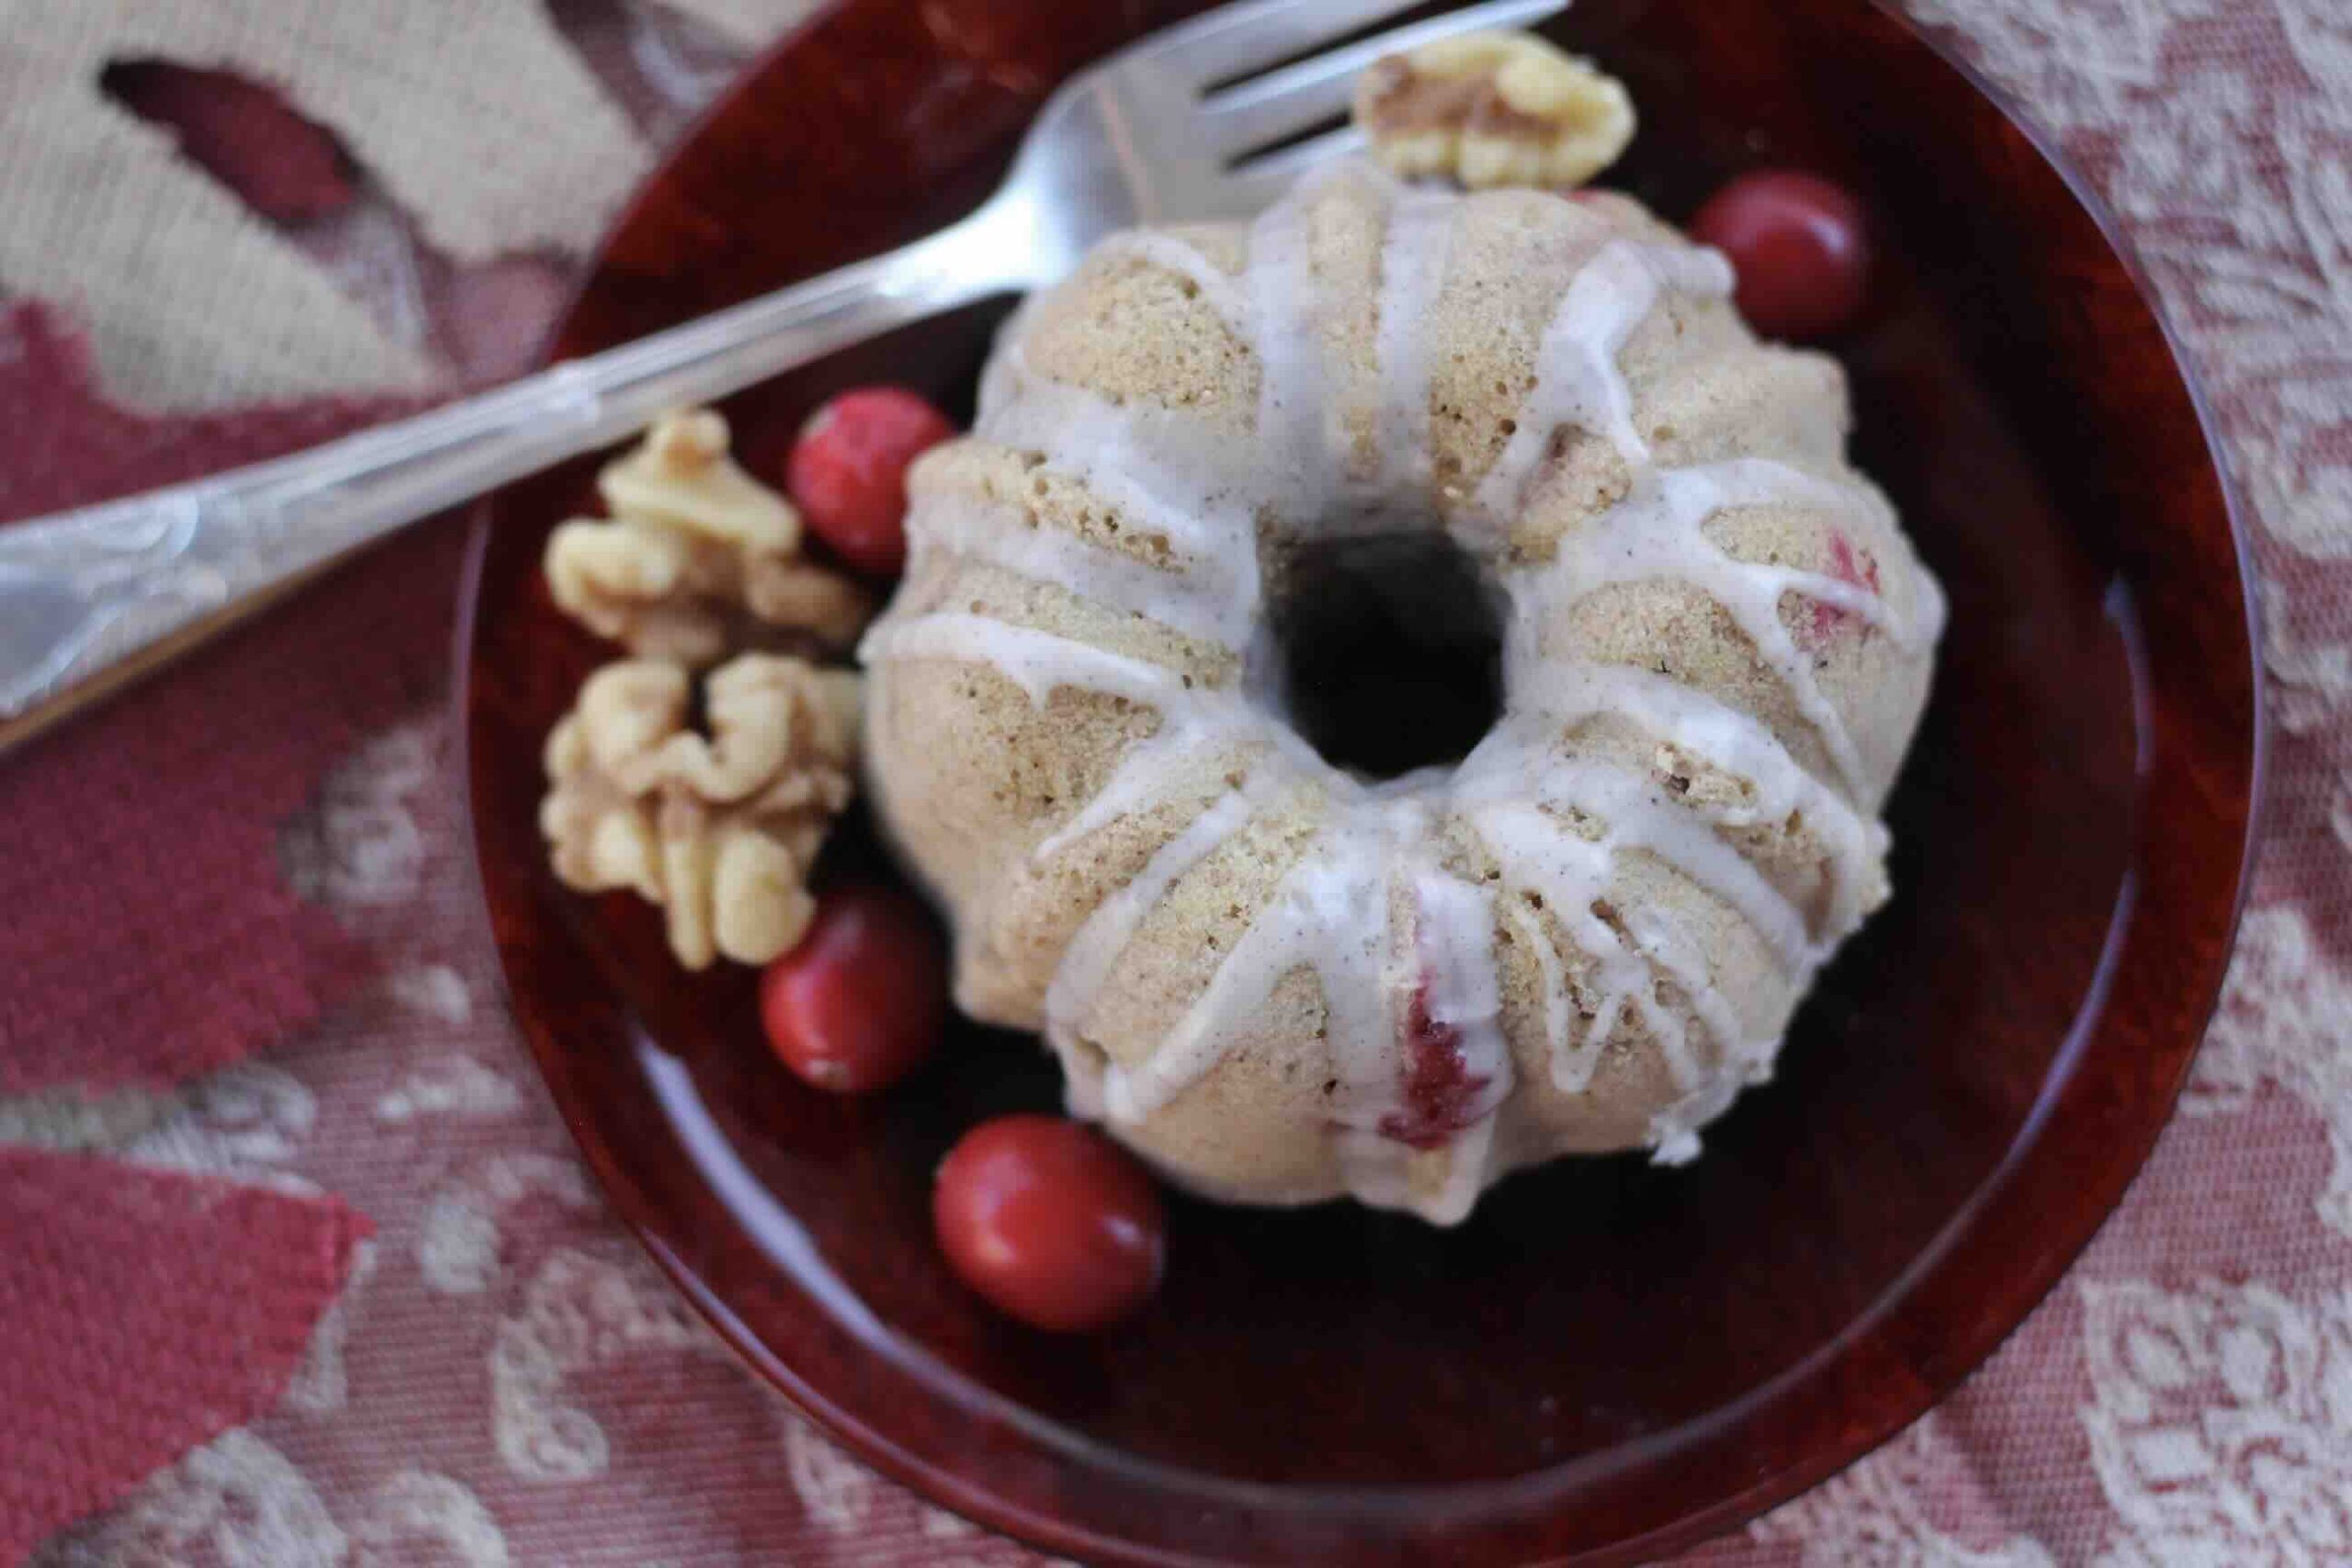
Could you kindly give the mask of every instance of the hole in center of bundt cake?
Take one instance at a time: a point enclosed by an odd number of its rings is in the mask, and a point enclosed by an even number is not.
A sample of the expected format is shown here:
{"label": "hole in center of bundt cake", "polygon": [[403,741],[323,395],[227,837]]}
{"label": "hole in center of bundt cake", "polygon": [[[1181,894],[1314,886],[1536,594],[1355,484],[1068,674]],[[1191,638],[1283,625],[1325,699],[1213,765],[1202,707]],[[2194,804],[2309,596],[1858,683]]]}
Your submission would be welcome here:
{"label": "hole in center of bundt cake", "polygon": [[1333,765],[1378,780],[1457,761],[1476,746],[1498,716],[1501,693],[1499,605],[1469,555],[1433,531],[1318,541],[1299,547],[1281,571],[1272,623],[1279,652],[1284,705],[1296,729]]}

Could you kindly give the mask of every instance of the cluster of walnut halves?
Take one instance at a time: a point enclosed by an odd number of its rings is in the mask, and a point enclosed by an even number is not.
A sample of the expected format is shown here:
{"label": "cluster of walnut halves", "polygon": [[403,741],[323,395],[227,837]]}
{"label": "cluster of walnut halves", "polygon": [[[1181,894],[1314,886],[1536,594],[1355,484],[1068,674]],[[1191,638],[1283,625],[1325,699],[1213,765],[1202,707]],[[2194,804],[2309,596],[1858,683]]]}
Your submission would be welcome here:
{"label": "cluster of walnut halves", "polygon": [[[672,950],[688,968],[706,968],[717,956],[760,964],[794,946],[814,913],[808,872],[831,825],[853,794],[858,727],[859,677],[776,649],[838,649],[852,645],[873,608],[860,586],[800,557],[801,520],[784,498],[751,478],[729,457],[726,423],[708,410],[666,415],[635,451],[605,468],[598,484],[612,517],[564,523],[549,539],[544,570],[556,604],[592,630],[623,644],[633,655],[595,671],[546,744],[550,788],[540,815],[557,876],[579,891],[631,889],[664,910]],[[699,680],[703,727],[691,723]]]}
{"label": "cluster of walnut halves", "polygon": [[1537,36],[1522,32],[1476,32],[1433,42],[1404,54],[1381,58],[1358,79],[1353,115],[1378,161],[1400,177],[1449,176],[1469,189],[1512,186],[1562,187],[1580,185],[1616,159],[1631,140],[1636,121],[1631,98],[1621,84]]}
{"label": "cluster of walnut halves", "polygon": [[692,409],[658,420],[637,450],[604,468],[597,484],[611,516],[568,520],[549,538],[544,567],[557,605],[596,634],[620,643],[634,654],[702,667],[747,648],[834,652],[852,647],[874,609],[867,593],[849,579],[802,558],[802,520],[785,497],[750,477],[729,455],[729,426],[714,411]]}

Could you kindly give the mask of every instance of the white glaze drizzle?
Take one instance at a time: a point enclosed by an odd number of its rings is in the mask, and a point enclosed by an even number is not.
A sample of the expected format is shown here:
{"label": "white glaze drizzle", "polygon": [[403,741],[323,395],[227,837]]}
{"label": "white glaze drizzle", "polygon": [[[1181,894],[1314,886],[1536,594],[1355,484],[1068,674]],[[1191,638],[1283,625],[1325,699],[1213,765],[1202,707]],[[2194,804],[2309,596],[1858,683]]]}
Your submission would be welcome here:
{"label": "white glaze drizzle", "polygon": [[1692,247],[1673,247],[1619,239],[1604,243],[1575,276],[1544,332],[1536,359],[1536,383],[1523,402],[1505,446],[1478,488],[1476,503],[1490,524],[1499,524],[1517,514],[1523,495],[1561,425],[1573,425],[1606,436],[1629,463],[1646,467],[1650,449],[1632,423],[1632,394],[1617,366],[1618,353],[1668,290],[1705,298],[1727,296],[1734,282],[1729,265],[1718,253]]}
{"label": "white glaze drizzle", "polygon": [[1223,469],[1232,438],[1176,410],[1112,403],[1096,393],[1041,376],[1029,367],[1023,347],[1015,343],[993,359],[997,386],[1017,388],[1021,393],[978,421],[975,434],[1039,455],[1052,469],[1076,479],[1136,528],[1164,541],[1179,563],[1211,563],[1231,577],[1230,591],[1246,613],[1255,615],[1257,592],[1256,517],[1265,499],[1254,490],[1187,477]]}
{"label": "white glaze drizzle", "polygon": [[910,552],[918,570],[932,551],[944,551],[1035,581],[1053,584],[1078,597],[1156,621],[1188,637],[1237,653],[1244,647],[1253,627],[1249,607],[1239,602],[1230,572],[1214,561],[1182,558],[1167,569],[1091,542],[1066,530],[1033,523],[1016,506],[978,502],[944,507]]}
{"label": "white glaze drizzle", "polygon": [[1699,1130],[1727,1109],[1747,1079],[1736,1074],[1724,1073],[1651,1115],[1647,1137],[1657,1164],[1672,1167],[1685,1165],[1695,1159],[1701,1152]]}
{"label": "white glaze drizzle", "polygon": [[1538,735],[1534,727],[1517,719],[1503,722],[1464,765],[1454,797],[1464,806],[1531,800],[1558,813],[1579,812],[1599,822],[1606,850],[1645,852],[1682,874],[1741,914],[1791,973],[1807,971],[1826,953],[1811,937],[1803,914],[1699,815],[1669,797],[1663,786],[1645,773],[1600,758],[1551,754],[1544,742],[1555,729]]}
{"label": "white glaze drizzle", "polygon": [[1072,939],[1051,978],[1046,999],[1046,1037],[1057,1050],[1069,1055],[1115,961],[1123,954],[1142,921],[1181,877],[1245,826],[1257,808],[1252,794],[1244,789],[1221,795],[1178,833],[1159,847],[1135,875],[1098,904]]}
{"label": "white glaze drizzle", "polygon": [[1427,324],[1443,281],[1450,256],[1456,201],[1439,193],[1400,188],[1391,194],[1381,256],[1381,273],[1374,326],[1374,355],[1379,394],[1374,421],[1378,489],[1426,507],[1430,498],[1432,462],[1430,446],[1430,343]]}
{"label": "white glaze drizzle", "polygon": [[910,621],[876,623],[861,644],[860,656],[865,661],[927,657],[989,664],[1043,707],[1055,688],[1064,687],[1114,695],[1143,705],[1162,707],[1181,701],[1186,689],[1182,676],[1167,667],[1102,649],[1085,642],[969,613],[938,611]]}
{"label": "white glaze drizzle", "polygon": [[1336,435],[1320,350],[1320,302],[1307,240],[1308,213],[1332,182],[1329,175],[1311,175],[1283,199],[1268,208],[1251,225],[1245,282],[1253,330],[1243,338],[1255,354],[1261,377],[1256,427],[1265,474],[1274,491],[1270,498],[1282,516],[1295,521],[1311,515],[1332,492],[1339,468]]}
{"label": "white glaze drizzle", "polygon": [[1107,238],[1095,248],[1096,259],[1125,259],[1175,276],[1190,284],[1197,296],[1223,320],[1238,342],[1246,345],[1252,340],[1254,321],[1246,283],[1239,283],[1191,243],[1167,231],[1132,229]]}
{"label": "white glaze drizzle", "polygon": [[[1213,974],[1208,985],[1146,1060],[1133,1067],[1113,1066],[1106,1080],[1106,1107],[1114,1119],[1135,1122],[1149,1116],[1209,1071],[1227,1054],[1237,1021],[1261,1011],[1284,976],[1300,967],[1314,969],[1322,983],[1335,1066],[1359,1055],[1348,1047],[1365,1032],[1363,999],[1379,996],[1378,961],[1385,931],[1385,890],[1365,869],[1378,858],[1347,853],[1350,828],[1337,823],[1318,834]],[[1363,910],[1375,905],[1384,910],[1375,931]]]}
{"label": "white glaze drizzle", "polygon": [[1040,841],[1032,853],[1032,863],[1044,863],[1090,834],[1153,803],[1164,789],[1173,764],[1187,755],[1204,739],[1198,726],[1185,723],[1191,710],[1180,708],[1175,714],[1163,709],[1161,729],[1127,748],[1110,777],[1071,818]]}
{"label": "white glaze drizzle", "polygon": [[[1550,660],[1541,645],[1544,619],[1572,593],[1617,581],[1686,580],[1722,603],[1792,692],[1855,799],[1862,796],[1860,760],[1777,614],[1791,591],[1850,613],[1917,652],[1938,633],[1941,597],[1908,558],[1915,615],[1900,622],[1879,594],[1823,574],[1734,560],[1704,537],[1703,523],[1722,509],[1778,502],[1845,512],[1877,504],[1871,493],[1758,459],[1660,471],[1636,428],[1617,355],[1666,291],[1719,297],[1731,282],[1721,257],[1694,248],[1612,240],[1577,273],[1543,334],[1535,385],[1459,529],[1510,516],[1537,478],[1558,425],[1572,423],[1609,438],[1635,476],[1627,500],[1572,531],[1554,562],[1513,575],[1506,680],[1512,707],[1550,726],[1551,743],[1505,725],[1448,779],[1419,775],[1368,789],[1329,767],[1241,693],[1187,684],[1176,671],[1076,640],[950,610],[876,627],[867,660],[933,657],[990,664],[1041,705],[1057,685],[1112,694],[1159,710],[1160,729],[1130,747],[1100,792],[1032,852],[1041,861],[1158,799],[1175,760],[1211,747],[1257,750],[1245,787],[1214,799],[1083,922],[1047,990],[1047,1032],[1069,1068],[1073,1109],[1132,1123],[1148,1117],[1216,1066],[1287,975],[1305,968],[1319,981],[1334,1077],[1334,1145],[1351,1192],[1446,1222],[1464,1213],[1485,1183],[1510,1072],[1493,954],[1498,919],[1531,943],[1543,982],[1554,1084],[1571,1094],[1589,1087],[1602,1048],[1628,1008],[1656,1043],[1682,1096],[1652,1121],[1652,1143],[1664,1161],[1696,1153],[1695,1129],[1768,1067],[1778,1042],[1749,1039],[1706,964],[1663,919],[1639,908],[1600,917],[1619,852],[1644,851],[1723,900],[1757,930],[1799,984],[1875,897],[1884,831],[1798,764],[1770,730],[1748,716],[1648,671]],[[1318,287],[1305,235],[1320,179],[1301,186],[1251,226],[1249,264],[1238,279],[1171,235],[1134,234],[1113,248],[1185,278],[1256,357],[1261,384],[1250,458],[1235,462],[1228,435],[1191,412],[1121,405],[1037,374],[1025,359],[1017,315],[985,376],[978,435],[1035,451],[1170,547],[1166,571],[1045,527],[1053,543],[1022,543],[1003,520],[941,525],[953,504],[919,511],[913,532],[943,547],[1237,649],[1259,619],[1256,529],[1268,513],[1294,530],[1320,525],[1346,465],[1320,353]],[[1102,987],[1152,907],[1256,812],[1263,791],[1321,787],[1327,818],[1188,1008],[1147,1059],[1102,1070],[1077,1042]],[[1379,486],[1425,490],[1429,477],[1427,314],[1442,283],[1456,203],[1351,167],[1385,192],[1387,217],[1375,333]],[[1380,1129],[1401,1108],[1399,1008],[1426,974],[1430,1018],[1458,1036],[1465,1075],[1487,1082],[1475,1118],[1434,1155],[1419,1156]],[[1642,773],[1563,752],[1556,739],[1585,718],[1619,713],[1676,749],[1747,782],[1738,807],[1668,801]],[[1499,900],[1436,864],[1436,823],[1448,811],[1465,818],[1500,860],[1509,885],[1535,892],[1590,964],[1600,1002],[1582,1033],[1561,955],[1516,893]],[[1713,829],[1785,822],[1801,812],[1826,842],[1830,897],[1815,928]],[[1408,974],[1390,930],[1390,888],[1408,886],[1418,921]],[[1558,813],[1575,811],[1601,825],[1598,840],[1582,838]],[[1689,1023],[1714,1047],[1702,1061]]]}
{"label": "white glaze drizzle", "polygon": [[1744,782],[1750,791],[1746,805],[1686,802],[1684,807],[1719,829],[1784,825],[1801,817],[1823,840],[1828,859],[1829,908],[1816,921],[1818,945],[1830,949],[1860,925],[1877,892],[1876,874],[1886,846],[1885,829],[1797,764],[1777,737],[1761,722],[1702,692],[1631,666],[1555,663],[1530,670],[1519,702],[1522,715],[1540,716],[1565,730],[1596,716],[1619,715],[1658,739]]}
{"label": "white glaze drizzle", "polygon": [[1495,942],[1496,900],[1489,889],[1452,875],[1437,865],[1424,837],[1419,843],[1425,863],[1413,874],[1414,948],[1419,965],[1419,982],[1427,987],[1424,1007],[1430,1021],[1453,1032],[1464,1078],[1481,1086],[1458,1113],[1468,1127],[1489,1127],[1493,1111],[1509,1094],[1512,1082],[1510,1054],[1501,1026],[1502,1000]]}
{"label": "white glaze drizzle", "polygon": [[1545,1038],[1555,1084],[1566,1070],[1580,1070],[1582,1065],[1572,1061],[1571,1053],[1580,1047],[1571,1037],[1571,1022],[1575,1010],[1569,986],[1555,942],[1522,900],[1511,898],[1501,901],[1506,921],[1512,928],[1517,943],[1531,953],[1536,964],[1544,1008]]}
{"label": "white glaze drizzle", "polygon": [[1741,458],[1724,464],[1648,472],[1637,480],[1633,494],[1564,536],[1553,562],[1533,570],[1550,581],[1534,592],[1513,595],[1514,607],[1521,615],[1543,616],[1602,585],[1668,580],[1690,583],[1722,607],[1783,684],[1823,744],[1849,795],[1859,799],[1868,793],[1866,771],[1847,728],[1815,679],[1811,660],[1781,619],[1780,602],[1791,591],[1853,614],[1891,636],[1906,653],[1918,650],[1917,633],[1897,623],[1880,594],[1824,574],[1737,560],[1705,537],[1704,523],[1724,510],[1812,496],[1816,484],[1783,464]]}
{"label": "white glaze drizzle", "polygon": [[1532,804],[1499,804],[1472,810],[1470,819],[1505,869],[1506,879],[1515,887],[1533,892],[1595,967],[1602,999],[1584,1038],[1553,1057],[1553,1083],[1565,1093],[1578,1093],[1589,1086],[1601,1049],[1628,1005],[1657,1041],[1677,1086],[1688,1089],[1699,1080],[1700,1066],[1693,1055],[1680,1017],[1658,1002],[1650,966],[1595,909],[1607,902],[1614,872],[1614,855],[1609,843],[1586,840],[1552,814]]}

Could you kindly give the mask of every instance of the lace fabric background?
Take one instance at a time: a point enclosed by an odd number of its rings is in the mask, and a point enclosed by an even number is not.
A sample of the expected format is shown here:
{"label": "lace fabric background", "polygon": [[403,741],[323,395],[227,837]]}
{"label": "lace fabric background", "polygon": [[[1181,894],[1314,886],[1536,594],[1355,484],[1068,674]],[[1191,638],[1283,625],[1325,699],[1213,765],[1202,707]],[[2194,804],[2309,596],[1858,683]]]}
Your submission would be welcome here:
{"label": "lace fabric background", "polygon": [[[604,1212],[500,1010],[493,960],[467,883],[443,700],[456,536],[446,527],[403,542],[153,688],[0,768],[0,814],[21,836],[0,862],[0,902],[51,917],[0,940],[0,1233],[57,1238],[0,1269],[0,1343],[43,1348],[1,1358],[0,1555],[55,1564],[1007,1564],[1035,1561],[868,1474],[735,1367]],[[2270,837],[2229,991],[2177,1121],[2125,1204],[2052,1298],[1957,1395],[1877,1456],[1695,1558],[1738,1564],[2303,1564],[2352,1559],[2352,12],[2339,0],[1909,0],[2050,132],[2118,212],[2203,375],[2258,528],[2277,726]],[[799,14],[799,0],[0,0],[0,423],[13,432],[0,515],[15,515],[277,449],[519,362],[610,209],[734,65]],[[307,183],[255,188],[242,160],[254,134],[319,139]],[[177,66],[264,84],[265,107],[210,118]],[[269,1347],[243,1382],[210,1376],[225,1336]]]}

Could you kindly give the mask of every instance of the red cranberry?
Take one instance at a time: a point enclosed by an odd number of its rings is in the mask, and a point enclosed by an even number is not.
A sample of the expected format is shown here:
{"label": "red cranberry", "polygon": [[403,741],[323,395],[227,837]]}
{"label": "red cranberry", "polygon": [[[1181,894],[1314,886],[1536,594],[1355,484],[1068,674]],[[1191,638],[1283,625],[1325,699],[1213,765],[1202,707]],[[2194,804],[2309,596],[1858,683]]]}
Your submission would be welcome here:
{"label": "red cranberry", "polygon": [[763,1023],[775,1053],[795,1074],[816,1088],[844,1094],[866,1094],[899,1081],[929,1057],[943,1032],[947,1006],[946,964],[941,942],[926,910],[908,894],[879,886],[850,886],[824,894],[808,933],[795,948],[770,964],[761,980]]}
{"label": "red cranberry", "polygon": [[1130,1315],[1152,1294],[1161,1276],[1165,1249],[1165,1219],[1154,1183],[1136,1160],[1090,1127],[1057,1117],[1024,1113],[996,1118],[967,1133],[937,1169],[932,1209],[938,1243],[957,1274],[999,1309],[1032,1326],[1057,1333],[1100,1329]]}
{"label": "red cranberry", "polygon": [[854,568],[877,575],[894,575],[903,568],[905,554],[906,469],[917,456],[957,434],[949,420],[927,400],[906,388],[879,386],[849,390],[820,408],[802,429],[787,458],[786,487],[810,529]]}
{"label": "red cranberry", "polygon": [[1463,1053],[1461,1032],[1455,1027],[1434,1021],[1429,1013],[1429,981],[1425,978],[1410,997],[1401,1033],[1405,1055],[1401,1090],[1403,1109],[1383,1117],[1378,1125],[1380,1134],[1423,1151],[1439,1147],[1476,1120],[1476,1102],[1490,1079],[1470,1072]]}
{"label": "red cranberry", "polygon": [[[1838,581],[1876,594],[1882,591],[1878,564],[1869,552],[1858,551],[1843,531],[1833,531],[1829,540],[1832,560],[1829,575]],[[1854,616],[1845,608],[1816,599],[1810,604],[1809,646],[1818,647],[1836,637]]]}
{"label": "red cranberry", "polygon": [[1763,170],[1742,175],[1723,187],[1701,208],[1690,225],[1692,237],[1726,253],[1737,274],[1736,304],[1755,331],[1771,336],[1803,340],[1834,333],[1854,323],[1865,301],[1871,261],[1869,238],[1861,206],[1849,192],[1817,176],[1789,170]]}
{"label": "red cranberry", "polygon": [[1869,553],[1857,550],[1849,537],[1843,531],[1833,531],[1829,541],[1832,558],[1831,575],[1839,581],[1874,593],[1880,592],[1881,584],[1877,562]]}

